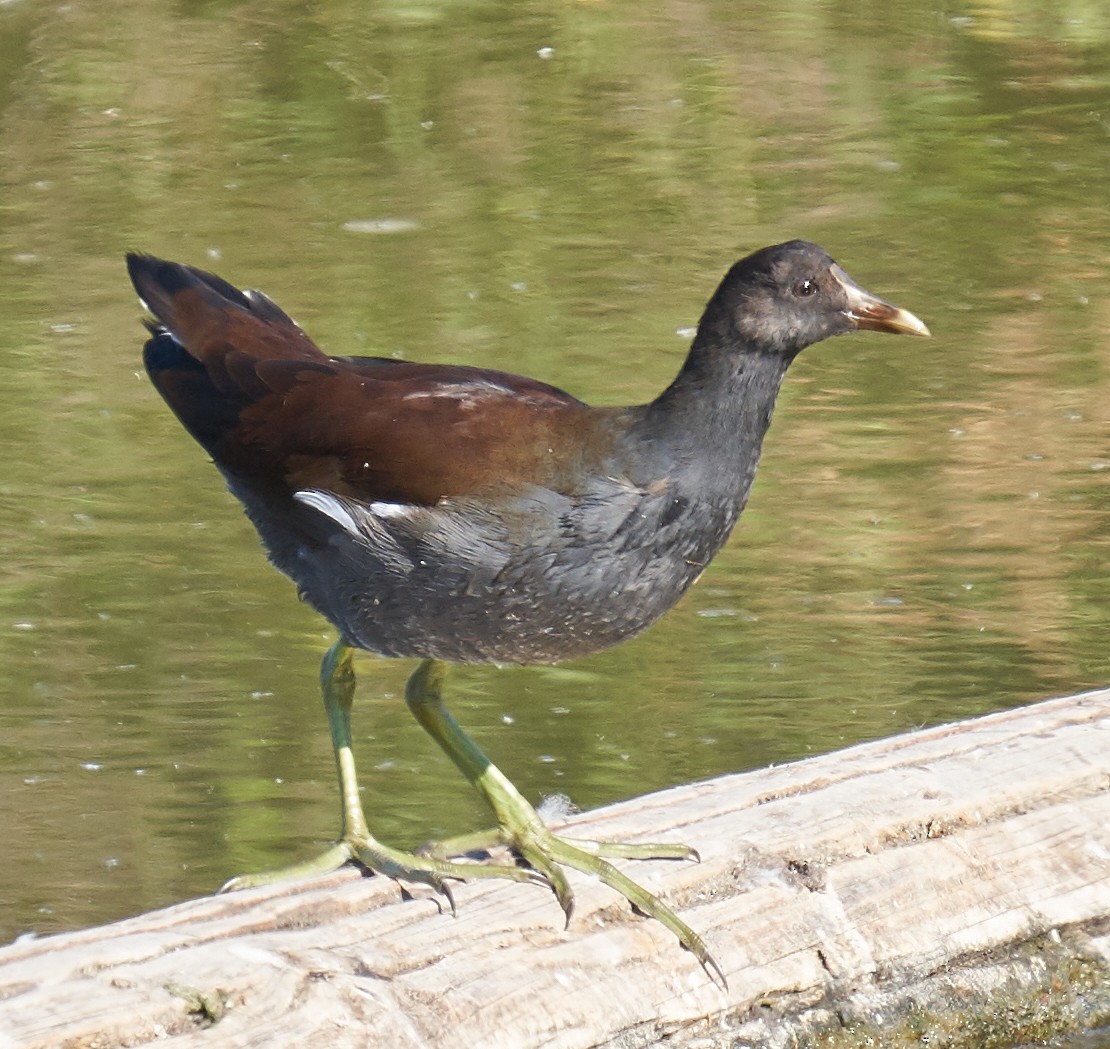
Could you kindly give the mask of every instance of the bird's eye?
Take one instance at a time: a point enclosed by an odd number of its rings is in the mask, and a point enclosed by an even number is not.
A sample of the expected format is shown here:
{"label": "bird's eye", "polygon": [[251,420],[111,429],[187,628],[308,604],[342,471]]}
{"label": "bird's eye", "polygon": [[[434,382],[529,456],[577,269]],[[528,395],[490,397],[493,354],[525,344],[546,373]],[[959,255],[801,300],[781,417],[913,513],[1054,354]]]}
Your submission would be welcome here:
{"label": "bird's eye", "polygon": [[796,296],[801,298],[811,296],[817,293],[818,287],[816,282],[808,279],[804,279],[797,282],[794,286],[793,291]]}

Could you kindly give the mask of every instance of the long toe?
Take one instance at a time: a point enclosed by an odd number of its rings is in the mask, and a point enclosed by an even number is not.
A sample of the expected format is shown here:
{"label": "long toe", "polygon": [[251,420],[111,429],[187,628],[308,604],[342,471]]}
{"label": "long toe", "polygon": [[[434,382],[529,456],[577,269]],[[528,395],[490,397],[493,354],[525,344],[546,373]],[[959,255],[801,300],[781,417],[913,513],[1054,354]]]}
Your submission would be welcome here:
{"label": "long toe", "polygon": [[562,838],[545,829],[541,830],[532,827],[518,840],[513,842],[514,849],[533,867],[542,871],[551,884],[569,922],[573,907],[573,894],[562,867],[570,867],[595,878],[624,896],[634,911],[660,922],[676,936],[682,946],[694,955],[710,977],[727,990],[727,981],[721,967],[709,951],[703,939],[657,896],[629,877],[607,860],[603,856],[661,859],[697,859],[697,853],[685,845],[672,845],[581,842]]}

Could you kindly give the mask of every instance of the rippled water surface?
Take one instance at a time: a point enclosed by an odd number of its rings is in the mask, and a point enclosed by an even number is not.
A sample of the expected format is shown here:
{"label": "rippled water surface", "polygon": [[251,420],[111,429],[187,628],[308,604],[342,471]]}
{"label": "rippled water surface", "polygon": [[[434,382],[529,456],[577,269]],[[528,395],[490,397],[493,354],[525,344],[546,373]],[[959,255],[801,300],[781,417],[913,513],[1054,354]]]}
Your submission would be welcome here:
{"label": "rippled water surface", "polygon": [[[807,350],[786,382],[751,503],[732,542],[679,607],[649,633],[605,655],[555,668],[457,670],[450,683],[455,713],[531,799],[560,790],[584,808],[689,780],[789,759],[1110,682],[1110,19],[1096,5],[768,2],[429,4],[280,3],[42,4],[0,3],[0,644],[0,939],[89,925],[210,891],[229,875],[305,856],[334,832],[338,805],[315,673],[330,630],[269,566],[235,501],[140,373],[141,315],[120,259],[132,247],[203,265],[273,295],[328,350],[477,364],[530,373],[597,404],[646,401],[673,377],[704,302],[732,260],[763,244],[801,235],[825,245],[860,283],[925,318],[932,341],[853,335]],[[355,724],[366,802],[378,835],[400,845],[485,824],[483,809],[408,716],[400,695],[411,665],[363,658]]]}

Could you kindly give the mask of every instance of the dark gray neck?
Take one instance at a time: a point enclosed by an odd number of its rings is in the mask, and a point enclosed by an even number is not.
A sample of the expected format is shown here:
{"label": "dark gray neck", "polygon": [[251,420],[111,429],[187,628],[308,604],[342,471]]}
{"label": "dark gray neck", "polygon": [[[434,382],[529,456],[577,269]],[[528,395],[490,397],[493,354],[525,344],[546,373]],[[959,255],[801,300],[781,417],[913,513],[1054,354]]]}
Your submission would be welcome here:
{"label": "dark gray neck", "polygon": [[769,352],[727,350],[709,343],[699,334],[684,365],[673,383],[645,408],[642,425],[658,441],[667,446],[673,458],[698,474],[698,481],[720,497],[737,501],[738,510],[746,499],[759,459],[763,440],[771,421],[775,401],[793,355]]}

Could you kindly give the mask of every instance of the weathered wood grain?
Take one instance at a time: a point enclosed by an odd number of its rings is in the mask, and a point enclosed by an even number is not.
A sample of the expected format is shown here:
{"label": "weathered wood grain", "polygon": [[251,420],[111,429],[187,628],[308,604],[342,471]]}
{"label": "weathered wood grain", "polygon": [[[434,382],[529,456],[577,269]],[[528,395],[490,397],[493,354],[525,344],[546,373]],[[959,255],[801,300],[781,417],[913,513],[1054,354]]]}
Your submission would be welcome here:
{"label": "weathered wood grain", "polygon": [[443,914],[430,898],[402,901],[394,883],[348,870],[316,881],[193,901],[113,925],[0,948],[0,1049],[166,1045],[179,1049],[206,1047],[397,1047],[401,1049],[574,1049],[602,1045],[793,1045],[820,1032],[825,1046],[864,1030],[886,1031],[883,1044],[901,1044],[893,1032],[925,1023],[972,1031],[972,1023],[1013,1021],[1017,1035],[1050,1011],[1057,1026],[1095,1021],[1110,1002],[1110,689],[909,734],[799,763],[677,788],[572,819],[575,836],[684,841],[700,849],[703,863],[627,862],[637,879],[662,893],[705,938],[729,977],[724,994],[659,924],[637,917],[605,887],[571,874],[579,903],[569,931],[551,894],[531,886],[477,881],[457,888],[458,918]]}

